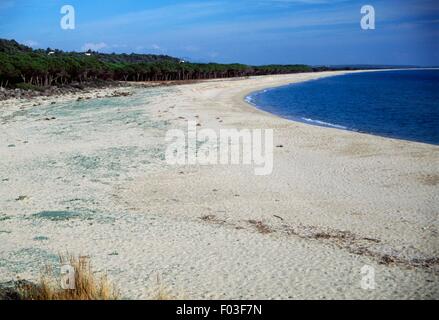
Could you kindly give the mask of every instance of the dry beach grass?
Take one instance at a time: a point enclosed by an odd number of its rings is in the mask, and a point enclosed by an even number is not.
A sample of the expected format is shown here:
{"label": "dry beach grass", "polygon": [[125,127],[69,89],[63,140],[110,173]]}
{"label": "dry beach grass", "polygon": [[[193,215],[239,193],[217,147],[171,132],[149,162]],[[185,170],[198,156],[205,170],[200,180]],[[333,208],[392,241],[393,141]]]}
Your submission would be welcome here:
{"label": "dry beach grass", "polygon": [[38,282],[34,283],[23,281],[18,281],[15,286],[6,298],[11,298],[19,300],[115,300],[120,298],[120,294],[118,290],[109,280],[105,274],[99,276],[93,272],[89,257],[85,256],[80,256],[76,257],[72,255],[67,254],[65,255],[60,255],[60,265],[68,264],[73,267],[75,271],[74,276],[74,289],[66,289],[61,287],[61,276],[55,274],[55,265],[47,264],[41,274]]}

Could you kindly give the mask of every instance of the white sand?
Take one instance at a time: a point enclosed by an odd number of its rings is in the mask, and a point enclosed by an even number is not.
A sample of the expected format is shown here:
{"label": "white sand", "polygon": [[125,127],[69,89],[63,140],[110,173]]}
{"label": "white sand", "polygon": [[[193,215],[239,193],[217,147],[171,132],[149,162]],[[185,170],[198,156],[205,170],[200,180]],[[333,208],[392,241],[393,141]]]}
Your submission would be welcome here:
{"label": "white sand", "polygon": [[[439,147],[287,121],[258,110],[243,101],[246,94],[260,89],[344,72],[255,77],[247,79],[219,80],[167,88],[133,89],[134,97],[106,99],[103,107],[97,99],[70,105],[66,97],[55,99],[57,104],[32,107],[32,103],[13,101],[0,103],[0,282],[18,276],[35,279],[41,266],[61,251],[91,255],[96,269],[107,272],[127,298],[150,298],[157,289],[157,278],[171,294],[186,298],[366,298],[439,298],[438,229]],[[251,166],[167,166],[163,160],[164,138],[167,128],[185,128],[186,120],[199,120],[203,128],[274,128],[275,145],[281,144],[284,148],[275,148],[273,174],[268,176],[255,176]],[[365,265],[375,267],[376,290],[365,290],[360,287],[360,268]],[[58,222],[36,217],[35,212],[64,210],[74,215]],[[57,118],[45,122],[45,116]]]}

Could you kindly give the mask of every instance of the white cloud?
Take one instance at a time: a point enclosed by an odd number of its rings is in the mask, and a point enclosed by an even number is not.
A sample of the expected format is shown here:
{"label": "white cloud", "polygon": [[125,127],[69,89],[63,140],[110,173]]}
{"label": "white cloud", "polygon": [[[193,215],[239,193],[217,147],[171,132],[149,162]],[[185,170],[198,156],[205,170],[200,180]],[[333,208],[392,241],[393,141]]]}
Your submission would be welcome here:
{"label": "white cloud", "polygon": [[167,51],[166,49],[159,45],[154,43],[155,44],[145,45],[139,45],[135,47],[135,51],[139,53],[147,53],[152,51],[156,51],[156,55],[158,53],[163,53]]}
{"label": "white cloud", "polygon": [[145,10],[127,13],[115,16],[110,19],[90,21],[91,22],[81,25],[85,29],[92,29],[90,28],[105,29],[140,24],[145,27],[148,26],[167,25],[169,20],[173,20],[173,23],[178,22],[192,21],[194,19],[210,16],[213,16],[225,10],[222,3],[211,1],[205,1],[203,2],[199,2],[180,4],[176,4],[165,6],[161,6],[156,8]]}
{"label": "white cloud", "polygon": [[161,46],[157,44],[152,44],[152,45],[146,48],[147,49],[155,51],[157,51],[157,53],[161,53],[162,54],[166,52],[167,50]]}
{"label": "white cloud", "polygon": [[82,46],[81,50],[84,51],[92,50],[93,51],[98,51],[105,48],[108,48],[108,46],[106,43],[102,42],[98,43],[86,43]]}
{"label": "white cloud", "polygon": [[27,41],[23,41],[22,43],[27,46],[35,48],[33,47],[35,47],[39,45],[40,44],[36,41],[30,40],[25,40]]}
{"label": "white cloud", "polygon": [[125,44],[115,44],[108,47],[115,48],[124,48],[129,47]]}

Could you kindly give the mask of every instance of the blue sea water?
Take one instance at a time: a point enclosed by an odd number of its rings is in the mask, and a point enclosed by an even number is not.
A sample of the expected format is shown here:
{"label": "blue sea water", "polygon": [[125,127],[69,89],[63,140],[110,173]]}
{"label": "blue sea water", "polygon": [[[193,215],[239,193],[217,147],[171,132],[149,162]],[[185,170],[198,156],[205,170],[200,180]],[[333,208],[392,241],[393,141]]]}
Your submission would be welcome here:
{"label": "blue sea water", "polygon": [[398,71],[390,71],[368,72],[329,77],[265,90],[254,93],[245,99],[261,109],[288,119],[319,125],[373,134],[388,137],[434,144],[439,144],[439,70],[410,70]]}

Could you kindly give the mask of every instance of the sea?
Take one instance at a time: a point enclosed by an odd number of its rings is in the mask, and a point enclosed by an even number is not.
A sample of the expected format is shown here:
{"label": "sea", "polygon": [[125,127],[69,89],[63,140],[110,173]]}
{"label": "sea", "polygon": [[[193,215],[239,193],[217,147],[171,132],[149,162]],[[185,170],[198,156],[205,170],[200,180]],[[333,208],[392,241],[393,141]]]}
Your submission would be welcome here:
{"label": "sea", "polygon": [[308,124],[335,128],[406,140],[438,145],[439,141],[439,69],[412,69],[410,70],[398,70],[355,73],[322,78],[259,91],[247,96],[246,100],[258,108],[290,120],[303,122]]}

